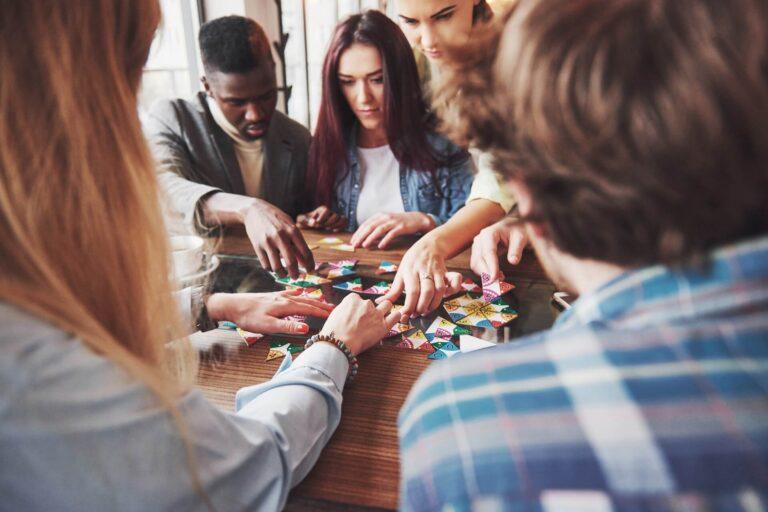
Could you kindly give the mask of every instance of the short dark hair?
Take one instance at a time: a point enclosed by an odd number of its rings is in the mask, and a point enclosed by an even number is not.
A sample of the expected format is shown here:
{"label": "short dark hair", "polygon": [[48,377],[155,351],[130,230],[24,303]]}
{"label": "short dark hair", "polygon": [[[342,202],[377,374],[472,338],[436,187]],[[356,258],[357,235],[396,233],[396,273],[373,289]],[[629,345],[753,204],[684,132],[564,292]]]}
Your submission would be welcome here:
{"label": "short dark hair", "polygon": [[251,19],[235,15],[231,15],[211,20],[201,26],[198,38],[204,67],[206,72],[219,71],[225,73],[242,73],[250,71],[262,64],[266,60],[273,63],[269,41],[261,26]]}
{"label": "short dark hair", "polygon": [[435,97],[455,135],[493,153],[496,171],[505,179],[520,180],[532,196],[532,212],[528,219],[541,225],[552,242],[563,251],[580,258],[598,260],[628,267],[680,263],[718,247],[768,233],[768,8],[764,0],[622,0],[519,0],[502,18],[495,40],[477,41],[464,54]]}

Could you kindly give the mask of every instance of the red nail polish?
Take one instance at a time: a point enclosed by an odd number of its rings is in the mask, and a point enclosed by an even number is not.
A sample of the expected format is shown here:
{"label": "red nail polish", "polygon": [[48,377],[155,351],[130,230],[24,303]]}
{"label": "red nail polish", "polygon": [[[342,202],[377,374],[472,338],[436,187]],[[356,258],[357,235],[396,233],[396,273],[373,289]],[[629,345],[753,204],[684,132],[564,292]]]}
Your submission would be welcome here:
{"label": "red nail polish", "polygon": [[299,324],[298,328],[298,332],[304,334],[302,333],[307,333],[309,329],[309,326],[306,324]]}

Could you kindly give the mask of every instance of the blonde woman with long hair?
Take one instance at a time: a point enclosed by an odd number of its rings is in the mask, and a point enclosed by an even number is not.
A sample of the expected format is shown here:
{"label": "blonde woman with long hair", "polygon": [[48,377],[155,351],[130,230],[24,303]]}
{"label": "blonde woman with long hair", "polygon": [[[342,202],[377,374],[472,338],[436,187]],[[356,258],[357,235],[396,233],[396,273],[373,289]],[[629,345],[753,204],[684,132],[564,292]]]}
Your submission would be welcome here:
{"label": "blonde woman with long hair", "polygon": [[[306,475],[339,421],[343,387],[354,355],[375,344],[395,321],[390,302],[377,307],[354,296],[344,301],[327,320],[322,337],[273,381],[239,391],[237,414],[222,413],[190,387],[196,370],[185,343],[168,344],[180,330],[170,290],[167,238],[161,217],[155,173],[137,118],[136,97],[143,66],[160,17],[157,0],[95,0],[84,6],[38,0],[5,0],[0,11],[0,316],[0,492],[4,510],[111,510],[280,509],[291,487]],[[350,355],[338,349],[345,341]]]}

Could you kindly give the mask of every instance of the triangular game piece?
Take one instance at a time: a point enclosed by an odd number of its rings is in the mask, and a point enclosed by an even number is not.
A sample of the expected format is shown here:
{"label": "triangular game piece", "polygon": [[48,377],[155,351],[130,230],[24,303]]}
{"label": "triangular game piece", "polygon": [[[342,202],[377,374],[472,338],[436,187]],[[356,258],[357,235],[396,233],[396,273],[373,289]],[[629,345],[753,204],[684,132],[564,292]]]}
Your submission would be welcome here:
{"label": "triangular game piece", "polygon": [[297,279],[292,279],[289,277],[281,277],[275,273],[270,273],[277,283],[292,287],[305,288],[317,287],[319,285],[331,282],[331,281],[320,276],[312,274],[300,274]]}
{"label": "triangular game piece", "polygon": [[340,238],[334,237],[327,237],[318,241],[317,243],[321,245],[336,245],[344,243]]}
{"label": "triangular game piece", "polygon": [[470,278],[465,278],[462,282],[461,286],[465,291],[470,292],[482,293],[482,287],[477,284]]}
{"label": "triangular game piece", "polygon": [[498,298],[512,290],[515,286],[502,280],[497,280],[491,283],[483,285],[483,297],[486,302],[490,302]]}
{"label": "triangular game piece", "polygon": [[370,287],[360,292],[364,294],[381,295],[388,293],[391,287],[391,283],[385,281],[381,281]]}
{"label": "triangular game piece", "polygon": [[362,282],[361,278],[357,278],[352,280],[340,283],[333,285],[334,288],[347,291],[359,292],[363,290]]}
{"label": "triangular game piece", "polygon": [[380,265],[376,271],[377,274],[382,274],[396,272],[398,269],[398,265],[387,261],[381,261]]}
{"label": "triangular game piece", "polygon": [[242,329],[238,327],[236,330],[246,344],[250,346],[254,344],[265,337],[263,334],[249,332]]}
{"label": "triangular game piece", "polygon": [[402,338],[403,342],[408,342],[411,348],[417,349],[424,344],[430,343],[427,337],[421,330],[417,330],[417,331],[409,335],[403,335]]}
{"label": "triangular game piece", "polygon": [[266,358],[265,361],[269,361],[285,357],[286,353],[282,351],[274,349],[270,349]]}
{"label": "triangular game piece", "polygon": [[351,252],[355,252],[355,247],[349,244],[341,244],[337,245],[334,245],[329,248],[334,249],[340,251]]}
{"label": "triangular game piece", "polygon": [[491,342],[469,335],[462,335],[460,338],[460,349],[462,353],[466,353],[475,351],[496,346],[496,343]]}

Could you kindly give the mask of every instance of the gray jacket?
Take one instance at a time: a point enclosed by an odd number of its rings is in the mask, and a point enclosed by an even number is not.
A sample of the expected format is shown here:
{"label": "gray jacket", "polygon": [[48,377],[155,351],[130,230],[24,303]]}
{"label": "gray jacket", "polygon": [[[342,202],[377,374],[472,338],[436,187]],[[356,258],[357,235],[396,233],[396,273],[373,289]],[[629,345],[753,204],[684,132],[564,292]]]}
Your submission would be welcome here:
{"label": "gray jacket", "polygon": [[[212,192],[221,191],[245,195],[245,189],[232,139],[216,124],[208,107],[205,94],[200,92],[193,102],[181,99],[159,101],[153,107],[143,126],[158,165],[159,181],[172,210],[183,215],[185,222],[193,223],[201,199]],[[310,134],[307,129],[277,110],[273,115],[264,143],[264,165],[262,177],[263,198],[293,217],[299,213],[306,172]]]}

